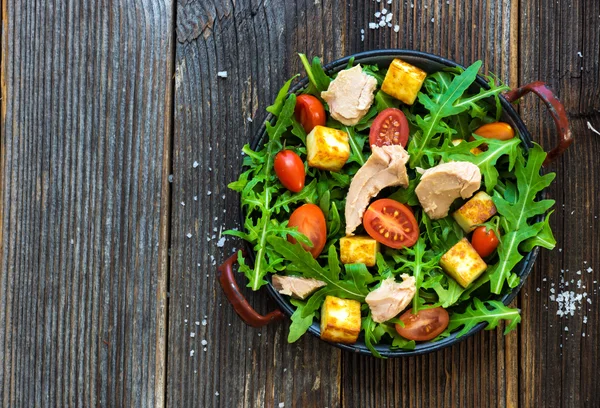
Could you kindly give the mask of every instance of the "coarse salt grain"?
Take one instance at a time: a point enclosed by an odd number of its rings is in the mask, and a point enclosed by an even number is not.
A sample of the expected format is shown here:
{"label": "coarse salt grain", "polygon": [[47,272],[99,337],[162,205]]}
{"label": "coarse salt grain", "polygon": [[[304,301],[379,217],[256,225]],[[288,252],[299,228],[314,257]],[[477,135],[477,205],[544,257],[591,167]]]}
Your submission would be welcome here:
{"label": "coarse salt grain", "polygon": [[190,350],[190,357],[193,357],[195,352],[194,350]]}
{"label": "coarse salt grain", "polygon": [[198,326],[200,325],[200,322],[199,321],[195,321],[195,325]]}
{"label": "coarse salt grain", "polygon": [[399,32],[400,28],[400,27],[399,25],[395,25],[394,28],[394,32],[397,32],[395,33]]}
{"label": "coarse salt grain", "polygon": [[196,161],[194,161],[193,164],[193,168],[197,168],[199,165],[200,164]]}
{"label": "coarse salt grain", "polygon": [[369,25],[369,29],[376,29],[378,28],[378,24],[374,22],[370,22]]}
{"label": "coarse salt grain", "polygon": [[392,20],[393,16],[392,14],[388,14],[385,19],[387,21],[385,22],[390,22]]}
{"label": "coarse salt grain", "polygon": [[217,74],[218,77],[223,78],[227,78],[228,76],[228,72],[226,71],[219,71]]}
{"label": "coarse salt grain", "polygon": [[202,326],[206,326],[207,324],[207,322],[204,318],[201,323],[202,323]]}
{"label": "coarse salt grain", "polygon": [[216,394],[214,395],[219,396],[220,395],[218,391],[214,393]]}
{"label": "coarse salt grain", "polygon": [[285,406],[284,402],[281,402],[278,404],[279,408],[283,408]]}
{"label": "coarse salt grain", "polygon": [[171,174],[169,175],[168,176],[168,182],[171,183],[173,182],[173,175]]}
{"label": "coarse salt grain", "polygon": [[186,235],[188,239],[192,237],[192,234],[191,233],[187,233]]}
{"label": "coarse salt grain", "polygon": [[197,195],[196,197],[195,195],[193,198],[194,201],[197,201],[198,199]]}
{"label": "coarse salt grain", "polygon": [[384,7],[381,11],[381,15],[386,15],[388,12],[389,11],[385,8]]}
{"label": "coarse salt grain", "polygon": [[223,247],[225,243],[225,237],[221,237],[217,243],[217,247]]}
{"label": "coarse salt grain", "polygon": [[374,14],[376,18],[379,18],[381,16],[381,12],[377,12]]}
{"label": "coarse salt grain", "polygon": [[204,339],[201,341],[201,343],[204,347],[205,346],[209,343]]}

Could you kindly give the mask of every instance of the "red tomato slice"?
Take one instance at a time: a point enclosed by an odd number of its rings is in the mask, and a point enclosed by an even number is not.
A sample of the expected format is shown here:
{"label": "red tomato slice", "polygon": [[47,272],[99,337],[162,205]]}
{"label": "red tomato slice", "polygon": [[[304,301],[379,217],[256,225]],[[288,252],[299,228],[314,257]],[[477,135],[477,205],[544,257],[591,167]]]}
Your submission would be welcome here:
{"label": "red tomato slice", "polygon": [[370,130],[369,141],[370,145],[382,146],[387,145],[396,145],[401,144],[404,148],[408,142],[409,130],[408,122],[405,115],[401,110],[394,108],[387,108],[378,114],[372,125]]}
{"label": "red tomato slice", "polygon": [[[310,252],[314,258],[317,258],[322,251],[325,245],[327,232],[326,229],[326,223],[324,215],[321,209],[317,205],[311,204],[304,204],[292,213],[288,225],[290,227],[298,227],[298,230],[309,238],[313,245],[313,248],[303,245],[304,249]],[[297,241],[288,235],[288,241],[295,244]]]}
{"label": "red tomato slice", "polygon": [[405,205],[390,199],[381,199],[372,203],[367,209],[363,218],[363,224],[367,233],[375,240],[389,247],[398,249],[404,247],[409,247],[415,244],[419,236],[419,229],[418,224],[413,214]]}
{"label": "red tomato slice", "polygon": [[295,115],[297,119],[302,125],[304,129],[307,133],[310,133],[316,125],[324,126],[326,122],[326,117],[323,104],[314,96],[306,94],[302,94],[297,96],[296,100]]}
{"label": "red tomato slice", "polygon": [[471,241],[472,245],[479,255],[484,258],[492,254],[494,250],[498,247],[499,241],[494,231],[491,229],[487,231],[485,226],[482,226],[475,229]]}
{"label": "red tomato slice", "polygon": [[404,324],[404,328],[397,324],[395,325],[396,331],[403,337],[409,340],[422,341],[432,340],[440,334],[447,328],[449,321],[449,315],[447,311],[441,307],[425,309],[420,310],[415,314],[412,313],[412,308],[401,315],[400,319]]}
{"label": "red tomato slice", "polygon": [[274,165],[275,173],[285,188],[293,192],[299,192],[303,189],[305,182],[305,171],[304,164],[299,156],[294,152],[290,150],[281,150],[276,156],[274,160]]}

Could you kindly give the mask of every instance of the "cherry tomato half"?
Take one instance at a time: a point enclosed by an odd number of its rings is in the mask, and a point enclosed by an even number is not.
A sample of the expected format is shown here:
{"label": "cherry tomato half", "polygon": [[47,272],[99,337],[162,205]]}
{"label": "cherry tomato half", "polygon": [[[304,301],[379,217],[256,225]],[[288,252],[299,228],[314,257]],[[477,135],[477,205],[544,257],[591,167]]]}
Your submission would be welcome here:
{"label": "cherry tomato half", "polygon": [[482,226],[475,229],[472,236],[471,241],[472,245],[479,255],[483,258],[488,256],[499,246],[499,241],[495,233],[492,229],[486,231],[486,226]]}
{"label": "cherry tomato half", "polygon": [[515,134],[514,130],[508,123],[502,122],[494,122],[492,123],[486,124],[480,127],[473,132],[474,133],[479,136],[489,139],[508,140],[514,138]]}
{"label": "cherry tomato half", "polygon": [[293,192],[299,192],[303,189],[305,182],[305,171],[304,164],[299,156],[294,152],[290,150],[282,150],[275,156],[274,165],[275,173],[284,187]]}
{"label": "cherry tomato half", "polygon": [[413,214],[405,205],[390,199],[381,199],[372,203],[367,209],[363,218],[363,224],[367,233],[375,240],[389,247],[398,249],[404,247],[409,247],[415,244],[419,236],[419,229],[418,224]]}
{"label": "cherry tomato half", "polygon": [[394,108],[388,108],[380,112],[374,121],[370,130],[369,141],[370,145],[382,146],[387,145],[396,145],[401,144],[404,148],[408,142],[409,130],[408,122],[405,115],[401,110]]}
{"label": "cherry tomato half", "polygon": [[[326,223],[324,215],[322,211],[317,205],[311,204],[304,204],[292,213],[288,225],[290,227],[298,227],[298,230],[309,238],[313,245],[313,248],[303,245],[304,249],[310,252],[314,258],[317,258],[322,251],[325,245],[327,232],[326,229]],[[288,235],[288,241],[295,244],[297,241]]]}
{"label": "cherry tomato half", "polygon": [[403,328],[398,324],[395,325],[396,331],[403,337],[409,340],[422,341],[432,340],[440,334],[447,328],[449,321],[449,315],[447,311],[441,307],[425,309],[420,310],[415,314],[412,313],[412,308],[401,315],[400,319],[404,324]]}
{"label": "cherry tomato half", "polygon": [[297,119],[302,125],[304,129],[307,133],[310,133],[316,125],[324,126],[326,122],[326,117],[323,104],[314,96],[306,94],[301,95],[297,96],[296,100],[295,115]]}

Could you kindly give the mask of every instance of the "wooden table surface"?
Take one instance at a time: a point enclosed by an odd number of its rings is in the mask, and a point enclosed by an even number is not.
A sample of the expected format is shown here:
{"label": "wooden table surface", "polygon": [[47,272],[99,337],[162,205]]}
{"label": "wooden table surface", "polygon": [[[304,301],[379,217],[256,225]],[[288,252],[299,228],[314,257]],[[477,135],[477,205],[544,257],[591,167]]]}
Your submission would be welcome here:
{"label": "wooden table surface", "polygon": [[[7,407],[71,406],[76,407],[239,407],[562,407],[600,407],[599,347],[600,207],[600,137],[587,128],[589,123],[600,130],[600,2],[596,0],[390,0],[241,0],[2,0],[0,268],[0,405]],[[238,196],[225,187],[240,172],[240,148],[259,130],[267,107],[284,81],[302,69],[296,51],[323,57],[326,62],[358,51],[400,47],[430,52],[467,64],[482,59],[485,67],[513,87],[541,79],[551,85],[566,107],[576,142],[551,169],[558,175],[548,194],[557,202],[551,223],[559,245],[553,252],[543,251],[516,302],[524,317],[519,329],[504,338],[501,329],[479,333],[456,346],[429,355],[385,361],[344,353],[308,335],[293,345],[286,343],[288,321],[255,330],[244,325],[226,302],[216,279],[216,266],[241,243],[236,239],[219,240],[219,231],[238,225]],[[532,95],[520,102],[519,110],[534,137],[545,147],[554,145],[557,133],[545,107]],[[589,295],[572,317],[560,317],[551,295],[565,289]],[[264,292],[245,292],[251,304],[263,313],[276,307]],[[394,28],[368,29],[384,6],[393,16]],[[559,290],[561,279],[574,283]],[[228,71],[227,79],[217,77],[217,71]]]}

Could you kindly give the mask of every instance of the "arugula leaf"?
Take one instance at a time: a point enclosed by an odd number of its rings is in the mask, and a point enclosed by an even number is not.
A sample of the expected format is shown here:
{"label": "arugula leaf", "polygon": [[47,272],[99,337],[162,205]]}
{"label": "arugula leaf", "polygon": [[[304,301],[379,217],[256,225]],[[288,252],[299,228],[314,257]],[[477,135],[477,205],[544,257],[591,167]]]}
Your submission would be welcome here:
{"label": "arugula leaf", "polygon": [[349,139],[349,143],[351,147],[351,153],[347,163],[356,162],[361,166],[365,164],[366,160],[364,156],[363,151],[364,146],[367,136],[362,136],[355,132],[354,128],[346,126],[342,129],[345,130],[348,135]]}
{"label": "arugula leaf", "polygon": [[484,322],[488,323],[486,330],[493,330],[503,320],[508,322],[504,332],[506,334],[515,329],[521,318],[519,309],[514,309],[504,305],[501,301],[491,300],[483,302],[475,297],[472,304],[468,306],[464,313],[453,313],[450,317],[449,325],[446,331],[452,332],[461,327],[463,329],[456,335],[459,337],[465,334],[479,323]]}
{"label": "arugula leaf", "polygon": [[528,252],[532,251],[535,246],[539,246],[551,250],[556,246],[556,241],[553,235],[551,228],[549,224],[549,220],[550,216],[554,211],[550,211],[544,219],[542,227],[540,231],[537,235],[522,242],[519,248],[524,252]]}
{"label": "arugula leaf", "polygon": [[438,133],[442,133],[445,129],[439,125],[442,118],[458,114],[467,109],[469,105],[463,105],[463,107],[452,106],[472,84],[475,80],[482,63],[481,61],[477,61],[460,74],[454,78],[444,93],[443,93],[436,102],[423,92],[419,92],[418,99],[421,104],[430,112],[423,118],[417,115],[417,122],[424,133],[418,135],[414,135],[410,142],[408,151],[410,155],[410,163],[411,169],[422,164],[423,151],[429,144],[434,136]]}
{"label": "arugula leaf", "polygon": [[385,332],[381,327],[374,322],[371,316],[371,312],[368,315],[362,319],[362,329],[364,333],[365,344],[374,356],[378,358],[385,358],[376,350],[374,346],[380,342],[381,338]]}
{"label": "arugula leaf", "polygon": [[446,276],[446,287],[443,286],[441,282],[435,282],[432,287],[438,296],[438,300],[440,307],[447,308],[455,304],[459,299],[464,290],[455,280],[451,278]]}
{"label": "arugula leaf", "polygon": [[[426,243],[422,236],[420,237],[412,248],[404,248],[392,255],[395,262],[402,265],[401,268],[396,272],[401,272],[407,270],[412,271],[411,275],[415,278],[415,284],[417,292],[418,292],[422,284],[423,280],[425,274],[433,269],[438,267],[437,262],[438,264],[437,258],[433,258],[426,261],[424,259]],[[413,299],[413,311],[416,313],[419,309],[419,300],[417,295]]]}
{"label": "arugula leaf", "polygon": [[275,116],[279,115],[284,105],[290,87],[293,80],[299,76],[298,74],[288,80],[282,87],[279,91],[277,96],[273,104],[266,108],[267,111]]}
{"label": "arugula leaf", "polygon": [[391,349],[397,349],[412,350],[415,348],[416,344],[414,340],[410,340],[406,339],[399,335],[393,326],[382,322],[382,324],[377,325],[388,334],[392,340]]}
{"label": "arugula leaf", "polygon": [[536,201],[537,194],[550,185],[555,176],[554,172],[540,176],[540,170],[545,158],[546,154],[539,145],[535,144],[529,152],[526,164],[522,154],[517,157],[515,168],[515,173],[517,180],[517,197],[514,203],[509,202],[496,192],[492,198],[499,214],[503,216],[504,224],[503,228],[505,232],[499,239],[500,243],[498,248],[499,262],[487,271],[491,285],[491,292],[495,294],[501,293],[505,280],[509,278],[512,270],[523,257],[519,251],[519,247],[522,242],[537,235],[547,222],[543,221],[530,225],[528,220],[546,212],[554,205],[554,200],[545,199]]}
{"label": "arugula leaf", "polygon": [[415,177],[409,180],[409,184],[407,188],[398,188],[395,192],[391,194],[388,198],[410,206],[415,206],[420,204],[417,196],[415,190],[418,184],[421,176],[417,173]]}
{"label": "arugula leaf", "polygon": [[322,67],[320,59],[317,57],[313,58],[312,64],[310,64],[305,54],[299,53],[299,56],[309,79],[309,85],[307,92],[321,99],[320,93],[327,90],[331,81],[331,79],[324,71]]}
{"label": "arugula leaf", "polygon": [[296,308],[294,312],[291,317],[291,324],[289,328],[288,343],[293,343],[299,339],[303,334],[305,334],[309,327],[312,325],[315,314],[314,312],[306,315],[306,317],[302,317],[306,303],[300,300],[291,298],[290,301]]}
{"label": "arugula leaf", "polygon": [[[372,277],[366,270],[366,275],[361,268],[356,267],[346,268],[346,275],[345,279],[340,279],[339,273],[339,269],[324,268],[299,244],[293,244],[282,238],[274,236],[269,236],[267,240],[274,250],[282,257],[290,262],[286,268],[290,271],[296,271],[301,273],[305,277],[318,279],[328,284],[324,289],[332,290],[326,294],[334,294],[339,297],[363,301],[369,290],[366,285],[372,281]],[[337,259],[337,253],[334,245],[329,248],[328,258],[333,258]],[[310,301],[320,292],[325,292],[321,289],[311,297]]]}
{"label": "arugula leaf", "polygon": [[478,142],[462,143],[459,145],[449,149],[441,154],[442,158],[445,160],[465,161],[470,162],[478,166],[481,172],[488,193],[491,193],[496,186],[499,174],[497,168],[496,163],[501,156],[507,155],[509,159],[509,163],[508,170],[511,171],[514,165],[517,156],[520,150],[520,139],[515,138],[505,141],[493,139],[485,139],[474,135],[478,141],[485,141],[488,146],[487,151],[474,155],[469,152],[467,153],[451,154],[457,150],[463,150],[469,148]]}
{"label": "arugula leaf", "polygon": [[294,229],[286,227],[287,222],[281,223],[271,218],[280,206],[284,208],[295,200],[290,196],[280,195],[281,201],[274,208],[273,197],[277,196],[280,184],[273,172],[273,162],[275,154],[281,147],[281,137],[292,124],[296,99],[296,95],[290,94],[281,108],[277,107],[278,102],[271,106],[271,111],[276,117],[275,124],[265,123],[266,129],[269,139],[263,148],[257,151],[253,151],[246,145],[243,150],[249,156],[243,162],[250,165],[251,169],[243,173],[238,181],[229,185],[234,189],[241,192],[242,205],[246,208],[247,214],[244,225],[245,233],[231,230],[224,232],[225,234],[239,236],[252,243],[256,254],[254,269],[245,264],[242,256],[239,270],[245,274],[249,281],[248,287],[257,290],[268,282],[263,277],[268,273],[276,272],[282,269],[284,260],[267,247],[267,236],[272,235],[284,236],[289,235],[300,238],[300,242],[306,242],[307,238]]}

